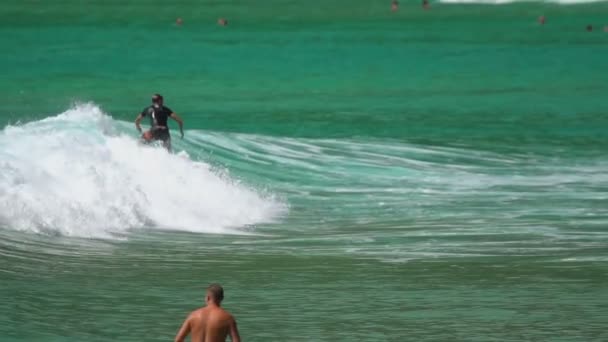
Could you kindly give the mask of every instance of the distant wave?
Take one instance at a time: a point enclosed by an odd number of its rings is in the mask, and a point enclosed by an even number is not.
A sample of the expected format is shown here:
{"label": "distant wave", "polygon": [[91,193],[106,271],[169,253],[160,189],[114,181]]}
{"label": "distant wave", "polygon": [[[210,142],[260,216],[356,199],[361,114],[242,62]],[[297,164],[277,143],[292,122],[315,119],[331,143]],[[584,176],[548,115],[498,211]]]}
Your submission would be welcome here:
{"label": "distant wave", "polygon": [[604,2],[608,0],[541,0],[537,1],[529,0],[439,0],[440,3],[451,4],[476,4],[499,5],[510,4],[514,3],[537,2],[558,3],[556,4],[570,5],[585,4],[599,2]]}

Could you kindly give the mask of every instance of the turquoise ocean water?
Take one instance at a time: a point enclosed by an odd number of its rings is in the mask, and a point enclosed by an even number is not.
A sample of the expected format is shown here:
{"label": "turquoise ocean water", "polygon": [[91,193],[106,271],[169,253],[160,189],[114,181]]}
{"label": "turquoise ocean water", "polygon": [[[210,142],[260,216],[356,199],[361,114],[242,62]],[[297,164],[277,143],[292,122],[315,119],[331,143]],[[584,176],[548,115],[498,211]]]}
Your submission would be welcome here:
{"label": "turquoise ocean water", "polygon": [[[0,5],[0,311],[0,341],[171,341],[186,313],[202,304],[206,284],[220,281],[226,288],[225,306],[235,314],[245,341],[608,341],[608,53],[608,3],[521,2],[498,4],[433,3],[425,12],[418,2],[402,2],[398,12],[390,12],[390,1],[74,1],[49,2],[7,0]],[[139,145],[132,121],[156,91],[164,94],[168,106],[185,118],[186,137],[180,141],[174,125],[174,154]],[[215,24],[220,16],[229,19],[227,28]],[[544,27],[536,22],[541,14],[547,18]]]}

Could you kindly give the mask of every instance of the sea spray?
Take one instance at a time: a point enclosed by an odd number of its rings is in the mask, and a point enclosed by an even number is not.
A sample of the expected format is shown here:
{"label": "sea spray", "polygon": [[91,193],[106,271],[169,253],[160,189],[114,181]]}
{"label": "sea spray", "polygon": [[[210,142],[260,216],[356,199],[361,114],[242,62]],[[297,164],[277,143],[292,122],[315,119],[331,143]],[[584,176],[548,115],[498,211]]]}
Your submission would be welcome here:
{"label": "sea spray", "polygon": [[0,175],[0,223],[5,227],[27,231],[86,237],[106,237],[132,229],[150,227],[214,233],[238,232],[244,227],[258,223],[271,221],[286,211],[283,203],[229,178],[226,174],[215,171],[208,164],[191,160],[186,153],[170,154],[162,149],[141,145],[133,135],[120,134],[120,124],[105,114],[95,104],[82,104],[56,116],[18,126],[9,126],[0,132],[0,165],[3,171]]}

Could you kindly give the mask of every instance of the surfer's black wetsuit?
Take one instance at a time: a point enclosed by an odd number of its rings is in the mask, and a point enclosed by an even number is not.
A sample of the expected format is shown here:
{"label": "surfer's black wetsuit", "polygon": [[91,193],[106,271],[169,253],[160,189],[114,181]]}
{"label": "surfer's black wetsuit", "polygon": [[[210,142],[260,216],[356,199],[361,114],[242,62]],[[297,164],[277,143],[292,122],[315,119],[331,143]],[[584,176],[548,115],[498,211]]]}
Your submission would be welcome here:
{"label": "surfer's black wetsuit", "polygon": [[162,141],[166,143],[170,140],[170,136],[169,129],[167,121],[170,116],[173,112],[171,109],[165,106],[160,106],[152,105],[147,107],[141,112],[141,116],[144,117],[149,116],[151,123],[151,131],[153,135],[153,139]]}

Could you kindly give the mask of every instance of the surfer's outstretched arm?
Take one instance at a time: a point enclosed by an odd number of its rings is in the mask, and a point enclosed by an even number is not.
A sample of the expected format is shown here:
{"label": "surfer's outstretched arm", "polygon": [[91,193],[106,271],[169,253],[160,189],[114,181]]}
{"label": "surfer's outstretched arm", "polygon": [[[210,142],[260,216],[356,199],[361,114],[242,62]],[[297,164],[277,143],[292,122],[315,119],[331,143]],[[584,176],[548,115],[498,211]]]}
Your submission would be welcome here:
{"label": "surfer's outstretched arm", "polygon": [[185,137],[184,136],[183,129],[183,120],[175,113],[171,113],[170,117],[176,121],[178,122],[180,130],[181,138]]}
{"label": "surfer's outstretched arm", "polygon": [[143,118],[144,117],[140,114],[139,114],[136,119],[135,121],[135,125],[137,129],[140,133],[142,132],[141,125],[140,126],[141,121]]}

